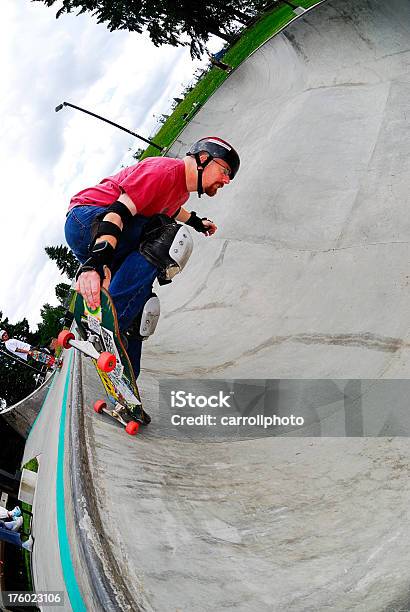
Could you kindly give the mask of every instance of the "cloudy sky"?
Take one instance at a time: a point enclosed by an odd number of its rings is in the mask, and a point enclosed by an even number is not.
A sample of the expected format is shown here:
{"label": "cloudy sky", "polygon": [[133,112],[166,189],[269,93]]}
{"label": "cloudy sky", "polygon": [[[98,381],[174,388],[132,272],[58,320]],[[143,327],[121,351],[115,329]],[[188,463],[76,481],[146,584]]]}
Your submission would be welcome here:
{"label": "cloudy sky", "polygon": [[[0,76],[1,80],[0,167],[2,186],[0,260],[0,310],[12,323],[26,316],[33,331],[40,320],[40,308],[46,302],[57,304],[53,286],[65,279],[44,252],[44,246],[64,243],[63,225],[70,196],[83,188],[96,183],[103,177],[133,162],[129,152],[141,146],[139,141],[116,129],[70,108],[54,113],[55,106],[64,100],[91,110],[144,135],[149,135],[156,123],[153,115],[168,111],[174,96],[179,95],[199,64],[192,62],[187,49],[168,47],[155,48],[147,37],[125,32],[111,33],[88,15],[68,15],[55,19],[56,9],[28,0],[1,0],[0,18]],[[211,43],[212,50],[219,48],[222,44],[216,40]]]}

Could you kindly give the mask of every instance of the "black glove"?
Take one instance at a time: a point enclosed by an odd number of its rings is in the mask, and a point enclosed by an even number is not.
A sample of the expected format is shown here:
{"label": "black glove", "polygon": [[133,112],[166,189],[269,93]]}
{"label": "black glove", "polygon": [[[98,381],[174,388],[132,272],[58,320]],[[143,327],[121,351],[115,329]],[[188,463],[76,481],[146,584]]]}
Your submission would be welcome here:
{"label": "black glove", "polygon": [[76,281],[83,272],[94,270],[98,273],[102,282],[105,278],[104,269],[104,265],[111,269],[111,267],[115,249],[108,241],[103,241],[96,244],[89,250],[90,256],[79,269],[76,275]]}
{"label": "black glove", "polygon": [[206,217],[202,218],[202,219],[198,217],[195,211],[192,211],[191,214],[190,218],[184,223],[194,228],[197,232],[200,232],[205,234],[209,231],[208,227],[204,225],[203,221],[208,220]]}

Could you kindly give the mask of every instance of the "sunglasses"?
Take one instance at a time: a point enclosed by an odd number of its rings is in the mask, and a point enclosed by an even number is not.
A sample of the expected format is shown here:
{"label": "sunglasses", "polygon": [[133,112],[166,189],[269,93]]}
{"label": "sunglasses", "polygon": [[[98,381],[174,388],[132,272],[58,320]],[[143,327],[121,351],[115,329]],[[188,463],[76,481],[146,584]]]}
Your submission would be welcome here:
{"label": "sunglasses", "polygon": [[227,168],[220,163],[214,159],[213,160],[214,162],[220,166],[223,170],[223,174],[229,177],[232,175],[231,170],[228,168]]}

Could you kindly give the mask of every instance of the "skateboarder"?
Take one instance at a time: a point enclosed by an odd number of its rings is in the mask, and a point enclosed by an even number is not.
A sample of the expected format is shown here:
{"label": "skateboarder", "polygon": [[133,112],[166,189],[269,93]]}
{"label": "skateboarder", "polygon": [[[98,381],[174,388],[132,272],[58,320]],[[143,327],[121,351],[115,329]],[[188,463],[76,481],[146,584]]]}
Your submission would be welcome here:
{"label": "skateboarder", "polygon": [[0,330],[0,339],[5,345],[6,349],[17,357],[27,362],[29,357],[32,359],[31,363],[36,362],[40,362],[50,367],[54,364],[54,358],[47,352],[46,354],[47,349],[37,349],[29,344],[20,340],[13,338],[9,338],[8,332],[5,330]]}
{"label": "skateboarder", "polygon": [[9,352],[14,354],[21,359],[27,361],[31,349],[31,345],[18,339],[10,338],[6,330],[0,330],[0,340],[4,343],[6,348]]}
{"label": "skateboarder", "polygon": [[17,506],[10,511],[5,508],[6,507],[0,506],[0,520],[7,521],[14,521],[21,516],[21,510],[19,506]]}
{"label": "skateboarder", "polygon": [[209,53],[208,55],[210,59],[212,66],[216,67],[228,73],[232,72],[233,68],[231,65],[226,64],[226,63],[221,61],[220,57],[223,56],[223,53],[211,54]]}
{"label": "skateboarder", "polygon": [[197,191],[199,198],[205,193],[211,198],[234,178],[239,169],[240,162],[238,154],[230,144],[217,137],[205,137],[194,143],[182,160],[164,157],[148,158],[101,181],[98,185],[82,190],[71,199],[65,227],[66,240],[82,265],[77,276],[76,289],[85,299],[91,309],[98,308],[100,300],[100,286],[109,287],[117,312],[120,331],[127,334],[128,352],[137,379],[139,374],[141,350],[141,337],[139,332],[145,304],[152,295],[152,284],[156,276],[161,283],[170,282],[170,276],[180,269],[170,253],[170,247],[180,227],[177,222],[181,222],[210,237],[218,228],[211,220],[199,217],[194,211],[188,212],[183,206],[192,192]]}

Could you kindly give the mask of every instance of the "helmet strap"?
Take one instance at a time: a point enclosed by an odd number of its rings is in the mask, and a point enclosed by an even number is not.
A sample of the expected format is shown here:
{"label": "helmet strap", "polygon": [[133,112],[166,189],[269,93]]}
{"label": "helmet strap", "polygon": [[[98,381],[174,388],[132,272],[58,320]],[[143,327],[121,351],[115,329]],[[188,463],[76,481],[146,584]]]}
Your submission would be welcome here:
{"label": "helmet strap", "polygon": [[212,161],[213,157],[209,154],[207,159],[202,163],[200,157],[200,152],[194,154],[197,165],[197,191],[199,199],[204,192],[202,181],[202,177],[205,167]]}

